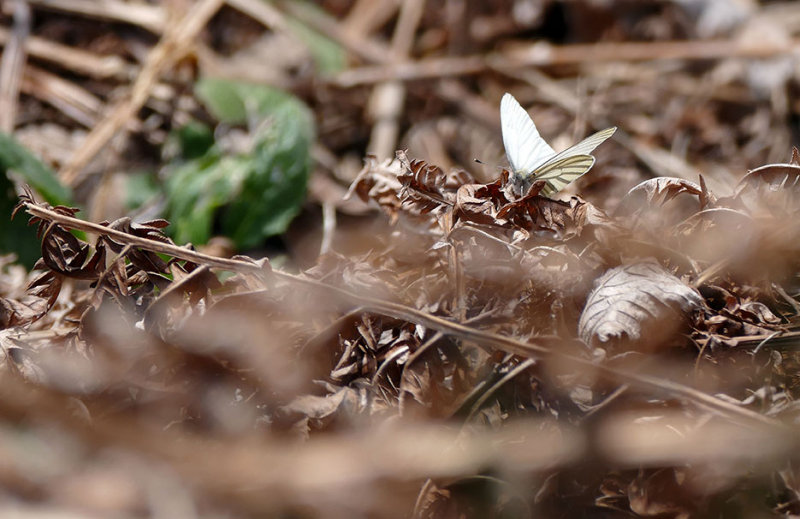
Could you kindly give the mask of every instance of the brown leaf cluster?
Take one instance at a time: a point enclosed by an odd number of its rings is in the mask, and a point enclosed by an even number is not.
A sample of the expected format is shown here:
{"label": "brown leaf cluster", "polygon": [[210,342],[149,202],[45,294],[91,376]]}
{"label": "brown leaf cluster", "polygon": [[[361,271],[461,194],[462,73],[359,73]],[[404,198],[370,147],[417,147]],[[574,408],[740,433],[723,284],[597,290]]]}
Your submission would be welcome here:
{"label": "brown leaf cluster", "polygon": [[[42,259],[26,296],[6,297],[5,368],[0,387],[4,413],[21,417],[56,408],[47,418],[77,440],[155,457],[170,466],[187,496],[200,491],[242,513],[310,506],[319,513],[331,506],[334,481],[350,492],[391,493],[391,511],[352,497],[341,510],[370,509],[392,516],[413,513],[420,517],[606,511],[649,516],[691,517],[722,510],[757,478],[774,505],[788,507],[789,480],[769,480],[777,464],[753,465],[753,457],[784,458],[795,446],[780,420],[794,416],[791,348],[797,311],[793,298],[797,255],[774,256],[777,249],[793,250],[799,228],[791,218],[800,208],[792,199],[794,164],[769,166],[747,175],[731,197],[716,197],[703,185],[670,178],[654,179],[632,189],[612,216],[576,196],[564,202],[539,196],[536,189],[517,199],[506,190],[507,175],[483,185],[464,172],[448,172],[400,153],[392,163],[368,162],[352,190],[384,209],[393,225],[374,237],[370,251],[358,257],[330,253],[301,276],[271,270],[247,258],[218,259],[175,245],[161,233],[166,221],[83,223],[74,209],[37,204],[29,192],[19,202],[42,239]],[[772,438],[770,450],[743,458],[737,451],[690,448],[684,438],[706,433],[735,439],[742,422],[755,429],[756,439]],[[62,470],[90,479],[100,460],[91,460]],[[50,479],[32,486],[40,492],[66,485]],[[126,478],[132,497],[144,491],[139,480]],[[668,431],[683,431],[684,440],[658,440]],[[730,468],[711,483],[705,478],[722,464]],[[134,511],[133,502],[119,496],[113,505]],[[190,453],[203,442],[209,451],[195,460]],[[213,459],[219,478],[200,467]],[[34,340],[27,329],[54,330]],[[449,447],[419,458],[442,441]],[[70,229],[95,233],[90,242]],[[375,443],[367,453],[355,445]],[[250,461],[237,452],[252,449]],[[17,469],[9,478],[28,477]]]}

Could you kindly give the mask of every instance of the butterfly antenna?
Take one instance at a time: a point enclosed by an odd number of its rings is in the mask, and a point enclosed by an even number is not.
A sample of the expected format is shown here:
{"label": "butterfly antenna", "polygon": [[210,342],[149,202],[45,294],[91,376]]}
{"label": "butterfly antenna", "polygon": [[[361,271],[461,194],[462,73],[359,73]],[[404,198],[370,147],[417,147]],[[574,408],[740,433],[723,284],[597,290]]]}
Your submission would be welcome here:
{"label": "butterfly antenna", "polygon": [[[478,164],[486,166],[490,165],[486,163],[479,159],[473,157],[473,161]],[[493,169],[500,171],[501,171],[509,168],[499,165],[495,165],[494,164]]]}

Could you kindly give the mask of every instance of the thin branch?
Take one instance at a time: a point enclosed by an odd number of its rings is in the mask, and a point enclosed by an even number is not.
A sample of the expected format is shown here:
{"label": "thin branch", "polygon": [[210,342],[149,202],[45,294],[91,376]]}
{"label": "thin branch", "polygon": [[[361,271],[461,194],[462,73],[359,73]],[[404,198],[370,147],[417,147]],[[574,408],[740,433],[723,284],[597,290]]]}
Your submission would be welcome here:
{"label": "thin branch", "polygon": [[139,26],[158,34],[164,29],[166,22],[164,7],[157,5],[152,5],[142,2],[111,0],[27,0],[35,7],[50,9],[88,17],[120,22]]}
{"label": "thin branch", "polygon": [[22,80],[21,88],[23,92],[53,106],[70,118],[88,128],[92,128],[96,124],[104,105],[103,101],[87,90],[77,84],[42,69],[29,64],[26,68]]}
{"label": "thin branch", "polygon": [[[399,123],[398,119],[403,109],[406,97],[406,88],[403,83],[392,80],[375,86],[368,103],[370,115],[374,122],[367,151],[381,159],[392,157],[396,148],[399,135]],[[406,0],[402,4],[392,41],[391,50],[391,60],[398,63],[408,60],[416,31],[425,8],[425,0]]]}
{"label": "thin branch", "polygon": [[69,229],[108,236],[121,243],[137,246],[155,252],[172,256],[176,258],[201,264],[220,269],[238,272],[260,272],[262,268],[257,262],[222,258],[207,255],[179,246],[140,237],[94,223],[63,215],[34,203],[28,203],[24,206],[29,214],[43,219],[47,221],[55,222]]}
{"label": "thin branch", "polygon": [[730,40],[708,40],[704,41],[688,41],[574,44],[558,46],[540,42],[519,51],[457,57],[437,57],[399,64],[390,64],[367,66],[346,70],[330,80],[336,85],[345,88],[391,80],[406,81],[454,76],[473,75],[494,68],[518,69],[528,67],[541,67],[603,62],[630,62],[660,60],[702,60],[728,58],[764,58],[796,54],[800,40],[794,40],[785,45],[770,44],[746,45]]}
{"label": "thin branch", "polygon": [[[69,46],[43,38],[31,35],[25,41],[25,49],[30,56],[48,62],[76,73],[99,79],[111,78],[121,80],[129,80],[135,77],[138,67],[130,64],[120,57],[113,55],[99,55],[82,49]],[[0,27],[0,45],[9,48],[12,40],[12,33],[8,30]]]}
{"label": "thin branch", "polygon": [[30,8],[26,0],[14,0],[13,30],[3,53],[0,65],[0,131],[8,133],[13,131],[15,124],[17,103],[26,62],[26,41],[29,35],[31,26],[31,17]]}

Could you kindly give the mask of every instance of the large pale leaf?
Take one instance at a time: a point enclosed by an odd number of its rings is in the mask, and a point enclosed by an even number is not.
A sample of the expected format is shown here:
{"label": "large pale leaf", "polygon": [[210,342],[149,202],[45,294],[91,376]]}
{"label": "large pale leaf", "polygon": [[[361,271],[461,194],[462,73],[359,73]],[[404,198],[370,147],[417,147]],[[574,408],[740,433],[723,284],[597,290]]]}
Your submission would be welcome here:
{"label": "large pale leaf", "polygon": [[578,330],[580,338],[590,345],[614,348],[621,343],[627,343],[626,349],[650,349],[669,341],[677,328],[685,321],[688,313],[703,306],[703,299],[698,293],[653,260],[612,268],[599,278],[589,296],[579,321]]}

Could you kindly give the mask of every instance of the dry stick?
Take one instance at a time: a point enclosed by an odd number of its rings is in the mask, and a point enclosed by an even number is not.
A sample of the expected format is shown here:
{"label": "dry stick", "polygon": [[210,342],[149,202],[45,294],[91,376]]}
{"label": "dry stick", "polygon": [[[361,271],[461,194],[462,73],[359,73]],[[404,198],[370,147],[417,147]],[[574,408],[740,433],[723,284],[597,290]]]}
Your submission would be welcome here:
{"label": "dry stick", "polygon": [[673,73],[676,68],[677,63],[667,63],[666,66],[657,67],[648,62],[636,63],[629,62],[621,66],[602,67],[602,75],[585,77],[588,85],[599,84],[606,85],[610,83],[636,83],[640,84],[657,83],[671,92],[687,97],[741,104],[749,104],[752,96],[750,88],[743,84],[720,83],[716,82],[709,87],[706,81],[707,76],[689,76],[685,74]]}
{"label": "dry stick", "polygon": [[12,34],[4,50],[0,64],[0,131],[11,133],[14,128],[16,117],[16,107],[26,60],[26,48],[25,43],[29,35],[31,22],[30,8],[25,0],[14,0],[14,21]]}
{"label": "dry stick", "polygon": [[[120,57],[112,55],[103,56],[77,48],[71,47],[36,36],[29,36],[24,43],[28,55],[54,64],[67,69],[76,73],[99,79],[105,79],[109,78],[121,80],[129,80],[135,76],[138,67],[130,64]],[[12,34],[6,29],[0,27],[0,45],[9,48],[11,44]]]}
{"label": "dry stick", "polygon": [[343,88],[348,88],[361,85],[376,83],[393,79],[400,81],[406,81],[456,76],[473,75],[487,71],[490,67],[489,62],[495,60],[503,66],[510,67],[526,66],[519,63],[510,63],[503,59],[484,56],[462,56],[458,57],[433,58],[393,65],[376,65],[350,69],[340,73],[330,80],[334,85]]}
{"label": "dry stick", "polygon": [[[368,104],[370,115],[374,123],[368,147],[369,152],[375,155],[380,160],[393,157],[399,135],[399,124],[398,119],[405,103],[406,92],[405,85],[401,82],[392,80],[377,85],[373,91]],[[390,58],[392,62],[399,63],[407,60],[413,44],[415,34],[423,13],[425,5],[425,0],[406,0],[402,5],[392,41]]]}
{"label": "dry stick", "polygon": [[213,257],[182,247],[140,237],[94,223],[67,216],[33,203],[25,203],[26,210],[30,215],[35,216],[47,221],[59,223],[67,228],[111,237],[123,244],[135,245],[151,251],[168,255],[181,259],[216,268],[238,272],[259,272],[263,269],[257,262]]}
{"label": "dry stick", "polygon": [[161,41],[150,51],[144,66],[133,85],[130,94],[115,105],[107,117],[100,122],[90,133],[83,144],[62,169],[59,174],[63,182],[68,185],[73,185],[79,180],[81,171],[107,144],[126,123],[135,117],[138,111],[148,99],[150,90],[162,72],[171,66],[186,53],[188,45],[223,4],[225,0],[203,0],[193,8],[178,24],[162,37]]}
{"label": "dry stick", "polygon": [[331,80],[339,87],[349,87],[394,79],[403,81],[477,74],[493,68],[515,68],[572,65],[588,62],[615,62],[675,59],[687,60],[733,58],[764,58],[797,53],[800,39],[784,45],[744,44],[730,40],[710,40],[705,41],[688,41],[578,44],[558,46],[545,43],[537,43],[522,51],[501,54],[497,53],[458,57],[431,58],[395,65],[381,65],[360,67],[344,71]]}
{"label": "dry stick", "polygon": [[345,17],[342,21],[342,27],[345,32],[354,33],[363,36],[371,32],[379,30],[391,19],[393,18],[395,10],[392,5],[397,3],[397,0],[355,0],[352,6]]}
{"label": "dry stick", "polygon": [[[493,348],[530,358],[542,358],[551,357],[577,368],[592,370],[611,380],[623,380],[644,389],[655,390],[685,398],[701,407],[721,413],[732,419],[739,419],[744,424],[757,424],[778,427],[784,426],[779,421],[738,406],[679,383],[641,373],[634,373],[596,364],[589,360],[563,353],[557,350],[567,341],[559,336],[540,336],[530,337],[527,342],[476,329],[440,318],[405,305],[350,292],[323,282],[273,270],[272,275],[287,282],[305,285],[334,294],[345,300],[395,318],[413,322],[463,340],[470,341],[488,348]],[[109,236],[119,243],[135,245],[156,252],[215,268],[239,272],[260,274],[264,272],[262,264],[251,260],[217,258],[174,245],[139,237],[93,223],[60,214],[50,209],[29,202],[24,204],[28,213],[44,220],[57,223],[67,228]]]}
{"label": "dry stick", "polygon": [[132,2],[117,0],[28,0],[32,6],[66,12],[77,15],[114,21],[140,26],[154,33],[160,33],[165,25],[164,9],[160,6],[150,5],[143,2]]}
{"label": "dry stick", "polygon": [[466,433],[467,426],[475,415],[483,406],[488,400],[494,394],[504,385],[535,364],[535,360],[530,358],[520,363],[489,387],[470,407],[469,413],[463,421],[461,433]]}
{"label": "dry stick", "polygon": [[103,101],[76,84],[32,65],[28,64],[21,85],[22,91],[55,107],[65,115],[88,128],[92,128],[96,124],[103,106]]}
{"label": "dry stick", "polygon": [[796,314],[800,314],[800,303],[793,297],[788,294],[780,285],[776,283],[772,283],[771,285],[774,290],[791,306],[792,306]]}
{"label": "dry stick", "polygon": [[227,4],[256,20],[272,30],[286,32],[288,28],[284,15],[270,4],[261,0],[227,0]]}
{"label": "dry stick", "polygon": [[323,218],[322,233],[322,238],[320,244],[320,248],[319,255],[321,256],[330,252],[332,248],[337,222],[336,213],[336,206],[330,202],[322,202],[322,214]]}

